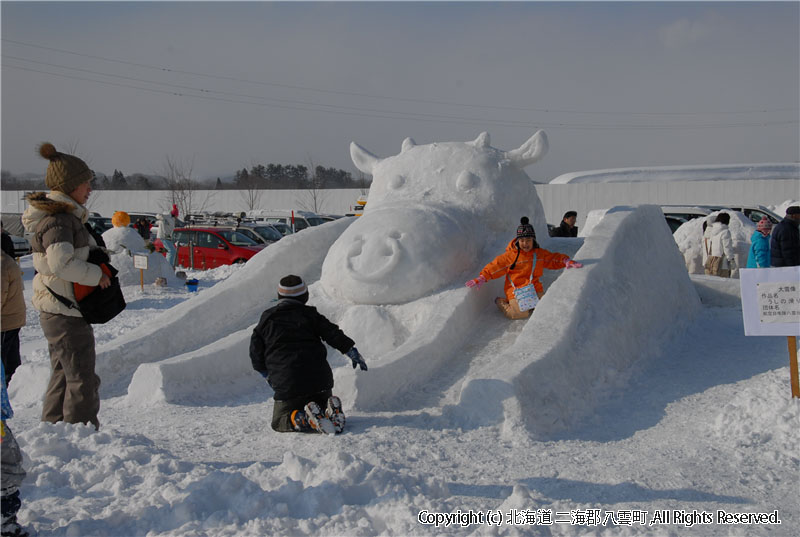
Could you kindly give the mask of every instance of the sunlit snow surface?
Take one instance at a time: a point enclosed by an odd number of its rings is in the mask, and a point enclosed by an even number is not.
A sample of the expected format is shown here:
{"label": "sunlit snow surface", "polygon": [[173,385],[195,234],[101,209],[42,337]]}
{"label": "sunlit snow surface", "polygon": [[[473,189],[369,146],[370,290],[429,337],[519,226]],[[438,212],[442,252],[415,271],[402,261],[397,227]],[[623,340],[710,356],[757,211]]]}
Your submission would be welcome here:
{"label": "sunlit snow surface", "polygon": [[[23,486],[20,521],[39,535],[582,535],[792,535],[800,522],[796,487],[800,476],[800,401],[790,399],[786,339],[743,336],[737,286],[718,287],[712,296],[703,276],[689,277],[680,251],[656,207],[611,210],[587,238],[546,240],[546,248],[575,256],[584,269],[545,272],[546,297],[528,321],[509,322],[496,310],[492,299],[503,291],[501,279],[473,292],[462,287],[513,236],[519,214],[508,214],[452,280],[396,302],[369,304],[329,291],[323,273],[326,253],[362,221],[340,220],[281,239],[244,265],[188,274],[201,280],[198,294],[177,286],[125,285],[128,309],[110,323],[95,327],[102,398],[99,433],[84,425],[40,424],[41,400],[49,374],[49,357],[36,312],[30,307],[21,333],[23,364],[12,380],[10,394],[17,415],[9,421],[24,451],[28,476]],[[278,278],[294,271],[311,283],[311,302],[354,337],[371,370],[351,370],[348,360],[332,349],[328,354],[348,416],[346,433],[334,437],[274,433],[270,428],[272,392],[248,364],[247,341],[260,312],[272,304]],[[782,525],[650,525],[657,510],[767,512],[778,510]],[[437,527],[420,523],[420,513],[539,511],[553,515],[551,525],[511,524]],[[646,517],[646,524],[614,525],[631,510]],[[593,510],[612,517],[593,526],[581,517]],[[30,257],[23,257],[28,302],[33,274]],[[407,143],[400,155],[426,147]],[[465,206],[478,219],[487,213]]]}

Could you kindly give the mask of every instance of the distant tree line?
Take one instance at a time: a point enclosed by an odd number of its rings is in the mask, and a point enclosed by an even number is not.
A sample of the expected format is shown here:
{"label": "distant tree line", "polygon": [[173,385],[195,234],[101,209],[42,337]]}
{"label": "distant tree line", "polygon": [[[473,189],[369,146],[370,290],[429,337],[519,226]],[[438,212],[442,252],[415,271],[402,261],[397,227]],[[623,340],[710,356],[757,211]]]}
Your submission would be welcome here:
{"label": "distant tree line", "polygon": [[[320,166],[312,166],[312,173],[305,165],[259,164],[235,172],[232,183],[218,178],[209,180],[185,179],[195,190],[258,190],[281,189],[315,189],[368,188],[370,182],[364,174],[360,173],[354,178],[350,172],[339,169]],[[100,173],[96,174],[93,188],[97,190],[174,190],[173,180],[169,177],[136,173],[127,176],[121,171],[115,169],[111,176]],[[0,179],[0,189],[5,190],[46,190],[43,176],[37,176],[33,174],[15,175],[3,169]]]}

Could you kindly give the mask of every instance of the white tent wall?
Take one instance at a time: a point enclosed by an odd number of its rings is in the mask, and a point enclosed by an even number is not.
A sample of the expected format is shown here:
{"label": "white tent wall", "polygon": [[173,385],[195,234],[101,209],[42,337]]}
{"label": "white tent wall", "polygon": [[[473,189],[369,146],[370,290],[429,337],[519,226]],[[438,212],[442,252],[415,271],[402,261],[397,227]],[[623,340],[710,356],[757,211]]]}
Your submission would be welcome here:
{"label": "white tent wall", "polygon": [[547,222],[555,225],[559,224],[564,213],[570,209],[578,212],[577,226],[582,227],[589,211],[623,205],[653,204],[658,205],[732,205],[736,204],[774,206],[786,201],[800,199],[800,179],[760,179],[755,180],[705,181],[650,181],[621,183],[536,184],[535,188],[544,208]]}
{"label": "white tent wall", "polygon": [[[546,221],[557,226],[565,211],[574,210],[578,212],[578,226],[582,227],[589,210],[609,208],[620,205],[654,204],[658,205],[671,204],[689,205],[698,204],[720,205],[743,204],[777,205],[787,200],[800,198],[800,179],[759,179],[754,180],[706,181],[655,181],[614,183],[536,184],[535,188],[544,208]],[[167,210],[171,204],[169,191],[123,191],[95,190],[89,202],[89,209],[109,217],[117,210],[154,212]],[[199,190],[193,192],[196,210],[236,212],[249,210],[244,191],[228,190]],[[310,209],[312,193],[306,190],[263,190],[257,208],[266,209]],[[362,190],[356,189],[318,190],[319,213],[350,214]],[[2,191],[2,213],[22,213],[26,207],[23,191]]]}

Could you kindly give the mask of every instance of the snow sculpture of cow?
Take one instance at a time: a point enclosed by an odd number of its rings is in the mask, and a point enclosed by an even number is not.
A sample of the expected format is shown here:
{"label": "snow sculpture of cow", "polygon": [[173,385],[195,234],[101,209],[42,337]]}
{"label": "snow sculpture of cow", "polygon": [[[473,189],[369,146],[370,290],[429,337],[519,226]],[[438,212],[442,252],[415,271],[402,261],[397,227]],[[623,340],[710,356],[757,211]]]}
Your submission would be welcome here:
{"label": "snow sculpture of cow", "polygon": [[541,203],[529,178],[522,168],[542,158],[548,147],[545,132],[539,131],[520,147],[511,151],[501,151],[490,146],[489,134],[483,133],[474,141],[418,145],[409,137],[403,142],[401,154],[381,159],[356,144],[351,143],[351,156],[358,169],[373,176],[367,205],[363,215],[343,233],[330,249],[322,267],[322,286],[330,296],[360,304],[402,304],[430,294],[446,286],[455,284],[466,271],[476,272],[482,267],[476,264],[488,254],[495,255],[505,247],[505,243],[495,252],[484,252],[489,240],[500,234],[506,242],[512,236],[521,216],[527,215],[533,223],[539,238],[547,237],[547,230]]}

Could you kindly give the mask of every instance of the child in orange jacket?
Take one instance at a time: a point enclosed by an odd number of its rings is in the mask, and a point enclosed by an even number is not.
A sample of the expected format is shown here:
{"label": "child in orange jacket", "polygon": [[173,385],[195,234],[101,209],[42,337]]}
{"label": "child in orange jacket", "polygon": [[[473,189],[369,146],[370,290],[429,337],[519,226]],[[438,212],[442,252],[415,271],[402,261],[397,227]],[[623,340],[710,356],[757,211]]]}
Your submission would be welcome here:
{"label": "child in orange jacket", "polygon": [[515,238],[508,245],[505,252],[497,257],[483,268],[479,276],[465,283],[468,288],[478,288],[489,280],[505,277],[504,289],[506,298],[498,297],[495,302],[499,309],[510,319],[526,319],[531,315],[535,306],[544,293],[540,278],[544,269],[556,270],[564,268],[580,268],[583,264],[570,260],[567,255],[553,252],[540,248],[536,241],[535,232],[527,217],[522,217]]}

